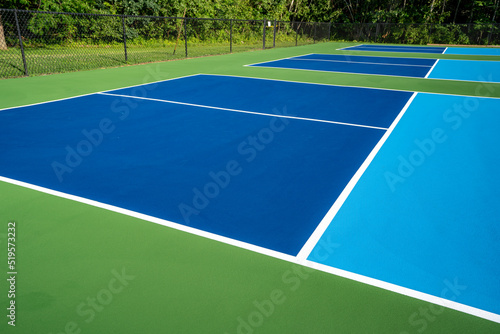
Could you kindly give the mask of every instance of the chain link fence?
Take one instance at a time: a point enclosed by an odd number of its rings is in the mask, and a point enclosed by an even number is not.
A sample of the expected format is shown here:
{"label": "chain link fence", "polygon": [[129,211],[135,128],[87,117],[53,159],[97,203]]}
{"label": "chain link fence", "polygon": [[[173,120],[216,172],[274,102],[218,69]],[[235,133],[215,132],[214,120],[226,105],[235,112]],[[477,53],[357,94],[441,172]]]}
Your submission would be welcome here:
{"label": "chain link fence", "polygon": [[123,15],[83,14],[0,9],[0,78],[23,76],[91,69],[150,62],[254,50],[258,49],[308,44],[328,40],[328,23],[283,22],[264,20],[249,20],[136,16]]}
{"label": "chain link fence", "polygon": [[302,45],[331,40],[340,41],[416,44],[454,44],[479,45],[500,44],[500,24],[437,24],[347,23],[287,22],[283,21],[165,17],[45,12],[7,9],[0,9],[0,78],[4,78],[91,69],[184,58],[195,57],[270,48]]}
{"label": "chain link fence", "polygon": [[337,40],[367,42],[380,43],[414,44],[448,44],[471,45],[491,45],[500,44],[500,25],[479,23],[469,24],[409,24],[387,23],[344,23],[340,24],[332,23],[331,32],[331,40]]}

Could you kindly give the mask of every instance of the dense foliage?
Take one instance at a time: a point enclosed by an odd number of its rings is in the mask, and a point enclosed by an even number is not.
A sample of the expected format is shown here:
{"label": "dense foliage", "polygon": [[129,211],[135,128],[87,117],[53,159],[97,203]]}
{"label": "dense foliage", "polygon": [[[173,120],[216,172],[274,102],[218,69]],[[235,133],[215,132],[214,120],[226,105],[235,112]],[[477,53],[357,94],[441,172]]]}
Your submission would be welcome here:
{"label": "dense foliage", "polygon": [[1,0],[0,8],[11,8],[71,12],[104,13],[120,14],[191,17],[228,18],[253,19],[268,18],[283,20],[326,22],[349,22],[370,23],[374,22],[389,23],[470,23],[491,23],[496,22],[499,0],[340,0]]}

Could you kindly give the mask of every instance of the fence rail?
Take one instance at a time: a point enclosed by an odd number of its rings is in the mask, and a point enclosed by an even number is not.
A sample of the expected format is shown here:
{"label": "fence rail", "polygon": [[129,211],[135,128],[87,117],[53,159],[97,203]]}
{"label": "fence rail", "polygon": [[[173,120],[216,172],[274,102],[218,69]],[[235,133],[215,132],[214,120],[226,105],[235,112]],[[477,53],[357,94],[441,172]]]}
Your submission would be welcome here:
{"label": "fence rail", "polygon": [[365,24],[349,23],[288,22],[268,19],[256,20],[145,16],[84,13],[67,13],[5,9],[0,9],[0,78],[44,74],[158,61],[270,48],[301,45],[333,40],[386,43],[424,44],[431,43],[456,44],[500,44],[500,25],[494,24],[443,25],[372,23]]}

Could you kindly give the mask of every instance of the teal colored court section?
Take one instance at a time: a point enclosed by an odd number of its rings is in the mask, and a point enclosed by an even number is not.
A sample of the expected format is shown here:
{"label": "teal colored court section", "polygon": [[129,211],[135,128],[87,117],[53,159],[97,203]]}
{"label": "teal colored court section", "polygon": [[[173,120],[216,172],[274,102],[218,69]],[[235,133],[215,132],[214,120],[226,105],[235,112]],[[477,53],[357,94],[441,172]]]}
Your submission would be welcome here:
{"label": "teal colored court section", "polygon": [[483,55],[496,56],[500,56],[500,48],[482,48],[460,47],[450,47],[445,50],[444,54],[466,55]]}
{"label": "teal colored court section", "polygon": [[[500,147],[498,143],[498,132],[500,121],[500,99],[449,96],[419,93],[413,102],[333,220],[308,259],[314,261],[430,294],[494,313],[500,314],[500,222],[500,177],[498,173],[500,162]],[[325,242],[337,244],[336,251],[328,256],[318,247]]]}
{"label": "teal colored court section", "polygon": [[500,62],[494,61],[483,61],[461,60],[454,60],[440,59],[427,78],[471,81],[488,82],[500,82]]}

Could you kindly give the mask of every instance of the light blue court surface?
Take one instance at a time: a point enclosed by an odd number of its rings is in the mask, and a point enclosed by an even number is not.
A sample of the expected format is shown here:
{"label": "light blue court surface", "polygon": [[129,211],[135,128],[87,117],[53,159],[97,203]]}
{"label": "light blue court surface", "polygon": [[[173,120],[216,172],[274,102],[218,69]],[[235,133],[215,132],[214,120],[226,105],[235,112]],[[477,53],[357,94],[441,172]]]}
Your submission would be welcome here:
{"label": "light blue court surface", "polygon": [[250,65],[248,66],[307,70],[333,72],[379,75],[384,75],[410,77],[422,78],[426,77],[436,62],[436,59],[405,58],[389,57],[357,56],[345,55],[320,54],[311,54]]}
{"label": "light blue court surface", "polygon": [[448,47],[444,53],[445,54],[467,55],[473,55],[496,56],[500,56],[500,48],[498,47],[484,47],[480,48],[466,47]]}
{"label": "light blue court surface", "polygon": [[429,73],[428,78],[458,80],[485,82],[493,82],[497,83],[500,82],[500,62],[494,61],[483,61],[461,60],[457,60],[439,59],[433,70]]}
{"label": "light blue court surface", "polygon": [[338,50],[363,51],[369,51],[392,52],[399,52],[422,53],[433,53],[440,54],[445,53],[446,47],[417,46],[399,46],[393,45],[371,44],[361,44],[363,45],[358,45],[350,47],[343,48]]}
{"label": "light blue court surface", "polygon": [[318,248],[311,253],[310,260],[430,294],[494,313],[500,314],[500,175],[497,170],[500,163],[500,146],[498,140],[500,117],[500,99],[449,96],[419,93],[395,129],[355,187],[323,235],[321,240],[340,244],[329,257]]}
{"label": "light blue court surface", "polygon": [[6,177],[134,211],[291,255],[297,254],[357,170],[411,97],[410,92],[331,86],[223,76],[198,75],[189,77],[58,101],[0,111],[0,175]]}

